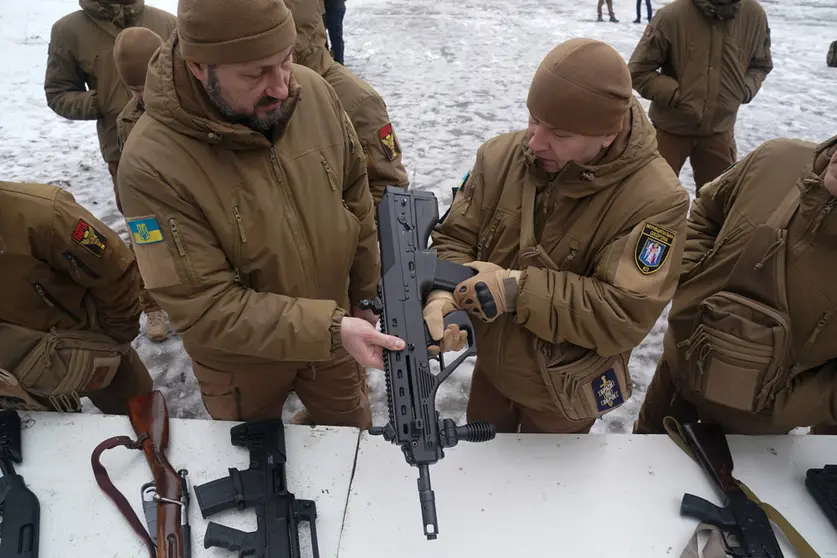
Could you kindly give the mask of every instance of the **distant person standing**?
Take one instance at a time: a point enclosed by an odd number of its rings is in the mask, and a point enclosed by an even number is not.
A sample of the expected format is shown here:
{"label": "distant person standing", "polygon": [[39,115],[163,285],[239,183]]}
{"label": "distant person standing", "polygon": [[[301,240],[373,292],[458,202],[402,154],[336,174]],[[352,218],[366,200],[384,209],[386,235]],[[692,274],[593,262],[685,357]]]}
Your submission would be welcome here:
{"label": "distant person standing", "polygon": [[344,64],[343,20],[346,13],[345,0],[324,0],[324,22],[328,32],[328,37],[331,48],[332,58],[341,65]]}
{"label": "distant person standing", "polygon": [[115,67],[113,51],[116,38],[123,29],[130,27],[143,27],[153,31],[162,37],[168,37],[176,27],[176,17],[165,11],[145,5],[143,0],[79,0],[80,9],[58,20],[52,27],[44,87],[48,106],[58,115],[71,120],[96,120],[101,153],[115,184],[115,180],[120,154],[117,141],[117,118],[130,99],[132,94],[121,81]]}
{"label": "distant person standing", "polygon": [[[641,23],[641,14],[642,0],[637,0],[636,5],[636,12],[637,16],[633,23]],[[645,0],[647,16],[647,20],[650,22],[652,18],[652,11],[651,0]]]}
{"label": "distant person standing", "polygon": [[734,136],[734,127],[739,107],[752,101],[766,77],[773,68],[768,20],[762,7],[754,0],[676,0],[659,10],[645,31],[630,59],[629,65],[634,87],[644,98],[651,100],[649,116],[657,130],[658,150],[678,175],[688,158],[692,162],[697,193],[702,185],[716,178],[737,160],[737,151]]}
{"label": "distant person standing", "polygon": [[609,19],[610,22],[618,23],[620,21],[616,17],[613,9],[612,0],[598,0],[598,4],[597,9],[598,13],[598,17],[597,21],[600,22],[604,21],[602,11],[603,5],[606,1],[608,7]]}

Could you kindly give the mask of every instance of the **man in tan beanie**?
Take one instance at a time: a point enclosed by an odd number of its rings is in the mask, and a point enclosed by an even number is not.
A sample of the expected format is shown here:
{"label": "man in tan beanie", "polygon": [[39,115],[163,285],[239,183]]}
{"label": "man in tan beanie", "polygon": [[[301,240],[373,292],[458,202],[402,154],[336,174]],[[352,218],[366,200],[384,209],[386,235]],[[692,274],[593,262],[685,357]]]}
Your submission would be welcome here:
{"label": "man in tan beanie", "polygon": [[287,0],[287,4],[293,15],[296,27],[297,37],[294,49],[294,61],[317,72],[331,85],[348,115],[357,133],[365,154],[369,185],[375,203],[379,202],[387,185],[398,186],[407,189],[410,183],[402,162],[401,146],[392,125],[385,102],[374,88],[343,65],[335,62],[326,48],[326,32],[323,22],[320,3],[315,0]]}
{"label": "man in tan beanie", "polygon": [[363,149],[334,92],[317,73],[291,62],[296,35],[293,18],[282,0],[180,0],[178,7],[178,31],[154,55],[149,65],[143,97],[147,116],[140,119],[126,142],[118,176],[119,193],[146,288],[167,312],[191,359],[208,414],[220,420],[249,420],[279,417],[289,390],[295,390],[317,424],[370,427],[372,415],[362,385],[362,366],[382,367],[382,349],[402,350],[405,342],[375,330],[376,316],[356,307],[361,300],[376,296],[379,265],[373,203],[367,182]]}
{"label": "man in tan beanie", "polygon": [[734,129],[739,106],[752,102],[773,67],[768,22],[765,12],[756,0],[675,0],[657,11],[631,57],[630,69],[635,89],[644,97],[651,100],[649,115],[657,130],[658,149],[678,175],[687,159],[691,161],[697,194],[705,183],[713,180],[733,164],[737,158]]}
{"label": "man in tan beanie", "polygon": [[544,59],[535,73],[528,95],[529,129],[501,135],[481,145],[475,164],[455,196],[451,208],[431,235],[440,258],[474,267],[479,273],[456,287],[453,296],[440,291],[430,293],[424,314],[430,331],[442,332],[443,315],[460,307],[475,315],[474,326],[478,353],[468,405],[468,420],[487,420],[501,432],[588,432],[596,418],[622,405],[631,395],[632,385],[627,365],[632,350],[648,333],[674,293],[678,277],[689,198],[666,162],[657,154],[654,130],[632,93],[630,76],[623,58],[609,45],[590,39],[572,39],[555,47]]}
{"label": "man in tan beanie", "polygon": [[[121,80],[131,93],[132,97],[117,119],[117,141],[120,151],[132,129],[144,112],[143,92],[148,63],[154,53],[163,43],[162,37],[147,28],[134,27],[123,30],[117,37],[114,47],[114,61]],[[142,310],[146,315],[146,334],[151,341],[161,341],[166,339],[168,335],[165,314],[145,288],[141,279],[140,302]],[[117,189],[116,192],[117,209],[122,210]]]}
{"label": "man in tan beanie", "polygon": [[176,26],[176,19],[172,14],[144,4],[144,0],[79,0],[81,9],[66,16],[55,23],[52,27],[44,86],[48,106],[58,115],[73,120],[96,120],[101,154],[115,183],[120,154],[118,146],[116,124],[118,116],[132,96],[121,82],[114,66],[113,50],[116,38],[123,29],[137,27],[148,28],[163,37],[168,37]]}

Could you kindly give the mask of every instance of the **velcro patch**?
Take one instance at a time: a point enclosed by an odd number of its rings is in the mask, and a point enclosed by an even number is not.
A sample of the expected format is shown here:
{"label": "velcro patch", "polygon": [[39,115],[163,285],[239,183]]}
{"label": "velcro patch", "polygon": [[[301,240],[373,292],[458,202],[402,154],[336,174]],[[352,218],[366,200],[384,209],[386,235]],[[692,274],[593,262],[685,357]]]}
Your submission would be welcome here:
{"label": "velcro patch", "polygon": [[378,130],[379,139],[386,155],[389,160],[392,161],[401,154],[400,146],[396,137],[391,122]]}
{"label": "velcro patch", "polygon": [[163,241],[162,231],[155,216],[148,217],[136,218],[127,220],[135,245],[150,244]]}
{"label": "velcro patch", "polygon": [[660,269],[667,259],[674,243],[677,234],[651,223],[646,223],[637,241],[634,252],[636,265],[641,273],[647,275],[654,273]]}
{"label": "velcro patch", "polygon": [[106,238],[82,218],[78,222],[71,235],[72,240],[85,248],[97,257],[101,257],[106,247]]}
{"label": "velcro patch", "polygon": [[592,382],[592,388],[598,411],[601,413],[617,407],[624,403],[624,398],[619,386],[614,368],[610,368]]}

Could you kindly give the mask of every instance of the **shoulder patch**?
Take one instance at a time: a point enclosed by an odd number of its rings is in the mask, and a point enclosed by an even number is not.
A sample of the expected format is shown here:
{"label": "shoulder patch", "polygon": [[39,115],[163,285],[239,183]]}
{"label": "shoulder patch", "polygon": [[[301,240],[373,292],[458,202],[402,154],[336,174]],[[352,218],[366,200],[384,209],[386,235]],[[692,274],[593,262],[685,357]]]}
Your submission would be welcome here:
{"label": "shoulder patch", "polygon": [[645,223],[642,231],[637,241],[635,248],[635,261],[638,268],[641,273],[647,275],[654,273],[660,269],[667,259],[674,243],[676,237],[675,233],[652,223]]}
{"label": "shoulder patch", "polygon": [[106,247],[106,238],[83,219],[80,218],[71,235],[72,240],[85,248],[97,257],[101,257]]}
{"label": "shoulder patch", "polygon": [[129,219],[127,221],[129,227],[135,244],[137,245],[150,244],[163,241],[162,231],[155,216],[144,217]]}
{"label": "shoulder patch", "polygon": [[388,159],[392,161],[401,154],[400,146],[391,123],[390,123],[379,129],[378,134],[380,142]]}
{"label": "shoulder patch", "polygon": [[598,411],[603,412],[610,410],[623,404],[624,398],[619,386],[615,371],[611,368],[604,372],[601,376],[593,380],[592,387]]}

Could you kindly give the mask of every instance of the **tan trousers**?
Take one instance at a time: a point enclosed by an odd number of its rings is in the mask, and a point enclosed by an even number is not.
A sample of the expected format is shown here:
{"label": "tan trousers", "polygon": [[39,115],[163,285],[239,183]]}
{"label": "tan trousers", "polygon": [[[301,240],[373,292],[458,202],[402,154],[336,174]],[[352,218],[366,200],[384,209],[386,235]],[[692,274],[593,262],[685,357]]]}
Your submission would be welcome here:
{"label": "tan trousers", "polygon": [[687,159],[691,161],[696,187],[696,196],[704,184],[715,179],[733,164],[737,158],[737,150],[733,131],[705,136],[686,136],[671,134],[657,128],[658,151],[669,164],[676,174],[679,174]]}
{"label": "tan trousers", "polygon": [[[162,310],[157,303],[144,287],[144,281],[140,275],[140,289],[139,300],[142,311],[147,314],[153,312]],[[118,163],[108,163],[108,169],[112,179],[116,204],[119,212],[122,213],[121,203],[120,203],[116,179],[117,175]],[[129,242],[128,247],[133,252],[133,244]]]}
{"label": "tan trousers", "polygon": [[106,414],[128,415],[128,400],[133,397],[151,391],[153,382],[148,370],[134,349],[130,349],[128,354],[124,356],[111,383],[106,388],[85,394],[98,409]]}
{"label": "tan trousers", "polygon": [[598,4],[597,9],[599,17],[602,17],[602,11],[603,5],[606,1],[607,4],[609,16],[614,16],[612,0],[598,0]]}
{"label": "tan trousers", "polygon": [[509,399],[494,386],[477,363],[474,370],[467,408],[467,422],[482,420],[494,425],[498,433],[587,433],[596,420],[582,421],[572,421],[556,412],[533,410]]}
{"label": "tan trousers", "polygon": [[344,351],[339,357],[334,360],[296,369],[278,363],[275,370],[242,370],[231,372],[210,368],[193,360],[193,371],[199,383],[205,408],[214,419],[246,421],[280,418],[285,401],[291,390],[295,391],[309,412],[312,424],[338,426],[353,426],[366,430],[372,425],[370,405],[365,390],[365,370]]}

